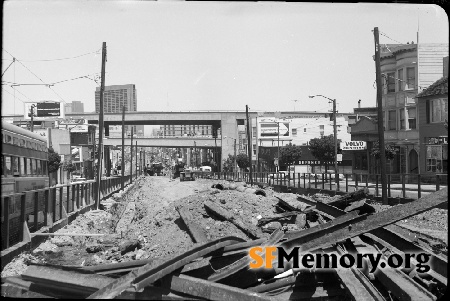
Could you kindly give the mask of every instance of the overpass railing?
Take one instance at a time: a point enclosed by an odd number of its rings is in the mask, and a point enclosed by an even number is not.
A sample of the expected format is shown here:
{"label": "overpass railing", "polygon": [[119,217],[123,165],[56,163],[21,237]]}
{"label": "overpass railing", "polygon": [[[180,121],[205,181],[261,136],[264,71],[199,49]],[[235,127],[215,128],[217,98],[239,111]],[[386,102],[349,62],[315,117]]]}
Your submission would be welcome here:
{"label": "overpass railing", "polygon": [[[1,249],[2,251],[24,240],[25,226],[30,233],[36,232],[57,222],[66,218],[70,214],[86,207],[94,205],[97,197],[97,182],[93,179],[88,181],[59,185],[46,188],[1,196]],[[110,177],[104,178],[100,181],[100,199],[104,198],[116,191],[121,189],[122,177]],[[125,184],[129,184],[136,175],[124,177]]]}
{"label": "overpass railing", "polygon": [[[381,196],[381,174],[375,174],[370,175],[357,173],[347,174],[341,174],[338,178],[337,184],[334,178],[334,174],[326,173],[315,174],[311,173],[294,173],[289,176],[284,173],[262,172],[253,172],[252,176],[254,184],[265,184],[271,186],[280,186],[287,189],[292,188],[296,188],[311,189],[327,191],[336,191],[336,184],[339,188],[340,192],[348,192],[365,187],[367,187],[370,194],[376,197]],[[388,197],[417,199],[422,197],[423,195],[437,191],[446,186],[447,188],[448,174],[387,174],[387,191]],[[202,172],[194,174],[200,178],[207,178],[220,180],[239,181],[250,183],[250,172]]]}

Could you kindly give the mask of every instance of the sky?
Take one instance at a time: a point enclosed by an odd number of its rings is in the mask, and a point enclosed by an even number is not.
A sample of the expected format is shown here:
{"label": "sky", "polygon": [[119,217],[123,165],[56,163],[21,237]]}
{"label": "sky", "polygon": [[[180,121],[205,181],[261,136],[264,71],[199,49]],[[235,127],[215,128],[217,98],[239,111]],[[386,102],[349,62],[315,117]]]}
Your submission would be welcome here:
{"label": "sky", "polygon": [[325,112],[332,109],[326,98],[307,96],[319,94],[337,100],[338,112],[351,113],[361,99],[361,107],[376,106],[376,96],[373,28],[379,27],[381,44],[416,42],[419,30],[419,43],[448,43],[449,27],[447,14],[440,6],[424,4],[347,4],[286,2],[195,2],[173,1],[16,1],[3,1],[2,68],[2,115],[23,114],[25,101],[59,100],[64,102],[83,101],[86,113],[95,111],[95,90],[100,84],[102,43],[106,41],[107,55],[105,85],[135,84],[137,91],[137,110],[142,111],[245,110],[246,105],[253,111],[310,111]]}

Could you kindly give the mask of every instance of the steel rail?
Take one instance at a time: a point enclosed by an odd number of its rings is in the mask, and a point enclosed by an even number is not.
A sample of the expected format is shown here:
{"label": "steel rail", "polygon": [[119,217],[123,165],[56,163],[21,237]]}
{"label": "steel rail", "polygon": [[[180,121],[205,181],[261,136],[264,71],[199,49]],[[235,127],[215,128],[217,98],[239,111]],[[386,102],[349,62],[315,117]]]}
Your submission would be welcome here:
{"label": "steel rail", "polygon": [[158,279],[176,270],[193,260],[225,246],[244,241],[243,239],[235,237],[225,237],[204,244],[198,247],[192,249],[163,263],[158,265],[150,263],[130,272],[126,275],[119,278],[107,285],[88,297],[88,299],[100,299],[117,297],[121,293],[128,288],[134,288],[135,291],[138,291],[147,285],[152,283]]}

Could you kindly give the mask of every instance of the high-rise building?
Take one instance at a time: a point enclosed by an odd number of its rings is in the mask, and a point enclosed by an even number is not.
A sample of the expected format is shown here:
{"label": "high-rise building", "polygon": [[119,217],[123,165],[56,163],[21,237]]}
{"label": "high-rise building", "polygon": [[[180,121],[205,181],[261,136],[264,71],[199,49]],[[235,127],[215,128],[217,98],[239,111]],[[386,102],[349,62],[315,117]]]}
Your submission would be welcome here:
{"label": "high-rise building", "polygon": [[[137,111],[137,102],[136,89],[134,84],[128,84],[126,85],[113,85],[104,87],[103,100],[103,105],[104,113],[118,113],[122,112],[122,107],[125,106],[125,111]],[[95,93],[95,109],[97,113],[100,111],[100,87],[97,87]]]}
{"label": "high-rise building", "polygon": [[84,104],[80,101],[72,101],[72,103],[66,103],[64,107],[65,109],[65,113],[84,113]]}
{"label": "high-rise building", "polygon": [[[137,111],[137,102],[136,89],[134,84],[129,84],[125,85],[113,85],[104,87],[103,98],[103,113],[122,113],[122,107],[125,106],[125,111],[133,112]],[[100,110],[100,87],[97,87],[95,93],[95,111],[98,113]],[[141,136],[143,136],[144,132],[144,126],[137,126],[133,126],[134,134]],[[130,132],[131,128],[126,125],[126,132]]]}

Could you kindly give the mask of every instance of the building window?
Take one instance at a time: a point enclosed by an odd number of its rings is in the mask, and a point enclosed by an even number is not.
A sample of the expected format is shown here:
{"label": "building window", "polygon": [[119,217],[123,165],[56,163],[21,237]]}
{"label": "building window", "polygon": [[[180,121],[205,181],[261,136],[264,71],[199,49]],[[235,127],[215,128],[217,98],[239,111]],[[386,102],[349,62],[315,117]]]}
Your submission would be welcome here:
{"label": "building window", "polygon": [[408,128],[411,129],[416,129],[416,109],[414,106],[413,108],[409,108],[407,109],[408,115]]}
{"label": "building window", "polygon": [[431,106],[430,110],[431,118],[431,122],[435,123],[440,122],[444,122],[448,117],[448,99],[434,99],[430,101],[430,106]]}
{"label": "building window", "polygon": [[319,125],[320,129],[320,136],[323,137],[324,135],[324,125]]}
{"label": "building window", "polygon": [[400,110],[400,129],[406,129],[405,118],[406,118],[405,113],[406,115],[406,110],[405,108]]}
{"label": "building window", "polygon": [[413,67],[410,67],[406,68],[406,83],[407,85],[405,89],[415,89],[415,68]]}
{"label": "building window", "polygon": [[293,137],[297,137],[297,130],[298,129],[294,128],[292,130],[292,135]]}
{"label": "building window", "polygon": [[395,73],[393,72],[391,73],[387,73],[387,91],[388,93],[393,92],[395,92]]}
{"label": "building window", "polygon": [[448,149],[448,145],[427,145],[426,152],[426,172],[434,172],[438,173],[447,172]]}
{"label": "building window", "polygon": [[304,128],[304,133],[306,133],[306,128]]}
{"label": "building window", "polygon": [[396,111],[394,110],[390,110],[392,111],[388,111],[388,130],[396,130]]}
{"label": "building window", "polygon": [[404,90],[403,87],[404,87],[403,82],[403,69],[399,69],[397,72],[397,75],[398,91],[402,91]]}

